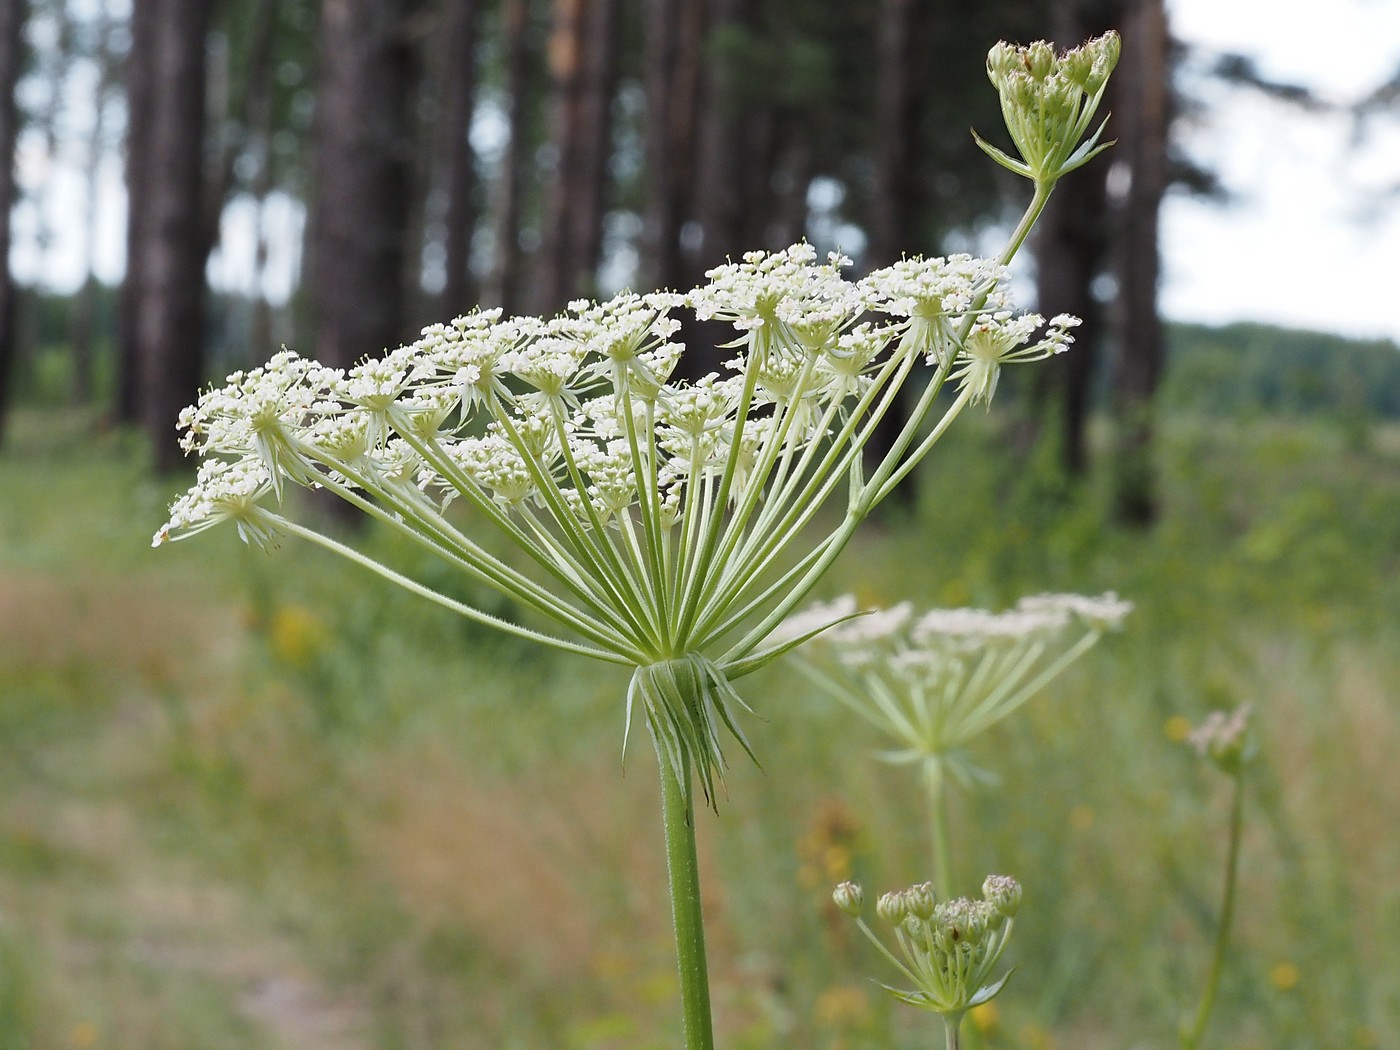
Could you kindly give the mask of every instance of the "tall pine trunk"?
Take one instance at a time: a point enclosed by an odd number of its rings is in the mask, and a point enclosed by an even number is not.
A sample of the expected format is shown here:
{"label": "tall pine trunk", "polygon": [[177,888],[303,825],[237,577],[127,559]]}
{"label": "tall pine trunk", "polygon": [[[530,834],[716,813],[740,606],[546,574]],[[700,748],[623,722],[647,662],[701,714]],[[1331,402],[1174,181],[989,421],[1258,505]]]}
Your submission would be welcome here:
{"label": "tall pine trunk", "polygon": [[[742,72],[734,58],[722,51],[706,64],[703,88],[704,103],[700,120],[700,151],[697,159],[696,216],[702,230],[698,270],[715,266],[745,250],[745,220],[751,205],[744,181],[751,176],[749,116],[739,92]],[[715,0],[712,11],[713,33],[740,36],[751,32],[752,0]]]}
{"label": "tall pine trunk", "polygon": [[541,271],[541,307],[547,312],[557,310],[571,299],[594,291],[606,193],[606,164],[609,154],[617,0],[556,0],[548,53],[555,94],[552,135],[556,154],[556,168],[550,197]]}
{"label": "tall pine trunk", "polygon": [[503,155],[495,192],[494,263],[487,298],[510,312],[522,310],[523,304],[524,258],[520,240],[525,188],[525,171],[529,138],[530,40],[529,3],[525,0],[501,0],[501,45],[505,60],[506,114],[510,137]]}
{"label": "tall pine trunk", "polygon": [[1132,174],[1119,216],[1116,265],[1119,289],[1119,353],[1115,371],[1114,400],[1117,445],[1114,458],[1114,512],[1121,522],[1145,528],[1157,517],[1158,497],[1155,461],[1155,397],[1164,357],[1164,336],[1156,305],[1160,270],[1158,227],[1160,206],[1167,186],[1168,69],[1167,58],[1169,41],[1163,0],[1133,0],[1123,27],[1124,53],[1119,68],[1119,146]]}
{"label": "tall pine trunk", "polygon": [[[875,76],[876,82],[870,232],[865,264],[870,271],[893,264],[910,248],[911,225],[917,210],[917,172],[911,153],[917,130],[918,102],[915,73],[918,39],[915,29],[916,0],[881,0],[877,26]],[[909,401],[904,390],[898,391],[894,409],[879,421],[865,452],[868,469],[877,465],[892,448],[904,424]],[[917,472],[894,492],[900,504],[912,504],[918,481]]]}
{"label": "tall pine trunk", "polygon": [[870,233],[867,260],[870,270],[892,265],[909,247],[910,225],[916,211],[918,172],[912,162],[912,147],[917,131],[917,99],[913,66],[917,58],[918,38],[914,31],[915,0],[881,0],[877,27],[876,100]]}
{"label": "tall pine trunk", "polygon": [[19,119],[16,94],[22,59],[22,29],[28,5],[22,0],[6,0],[0,7],[0,441],[3,437],[15,354],[17,288],[10,273],[8,264],[11,235],[10,216],[16,193],[14,161]]}
{"label": "tall pine trunk", "polygon": [[[1035,429],[1044,424],[1054,428],[1061,470],[1066,478],[1080,478],[1088,468],[1087,426],[1093,380],[1110,325],[1108,312],[1093,294],[1094,280],[1108,271],[1113,230],[1107,191],[1107,172],[1119,157],[1112,150],[1108,156],[1081,169],[1059,183],[1036,228],[1034,245],[1037,262],[1037,303],[1039,312],[1048,317],[1067,312],[1083,320],[1072,352],[1045,363],[1036,380],[1035,397],[1038,406],[1029,425]],[[1074,0],[1059,7],[1054,27],[1056,39],[1067,46],[1123,26],[1126,0]],[[1109,109],[1115,109],[1116,80],[1110,87]],[[1117,120],[1110,124],[1109,135],[1117,131]]]}
{"label": "tall pine trunk", "polygon": [[478,215],[476,157],[469,138],[475,109],[477,80],[476,57],[480,0],[444,0],[442,44],[438,75],[442,94],[439,136],[441,182],[444,198],[444,284],[437,303],[437,319],[442,321],[467,312],[477,297],[471,269],[472,240]]}
{"label": "tall pine trunk", "polygon": [[1039,311],[1047,317],[1066,312],[1082,320],[1072,352],[1046,362],[1037,379],[1038,422],[1043,420],[1056,427],[1060,466],[1067,478],[1081,477],[1088,466],[1087,427],[1093,381],[1105,335],[1106,312],[1093,293],[1094,280],[1106,269],[1109,244],[1105,175],[1110,165],[1105,161],[1085,167],[1060,183],[1038,222],[1035,234],[1037,301]]}
{"label": "tall pine trunk", "polygon": [[136,241],[138,283],[134,319],[138,414],[152,447],[155,468],[163,473],[176,469],[182,462],[175,426],[179,411],[194,399],[203,375],[205,267],[207,248],[204,206],[205,46],[211,7],[205,0],[137,0],[137,7],[150,5],[149,113],[141,180],[129,183],[139,221],[128,232]]}
{"label": "tall pine trunk", "polygon": [[693,218],[698,106],[706,16],[704,0],[656,0],[647,6],[644,50],[646,102],[646,178],[644,283],[649,287],[681,288],[690,282],[682,241],[684,225]]}
{"label": "tall pine trunk", "polygon": [[144,287],[144,238],[147,230],[146,207],[150,200],[148,172],[151,164],[152,105],[155,92],[156,33],[161,0],[133,0],[130,23],[130,43],[125,65],[126,100],[125,179],[127,197],[125,270],[120,296],[115,402],[113,408],[116,422],[136,425],[140,420],[138,323]]}
{"label": "tall pine trunk", "polygon": [[412,146],[407,110],[414,77],[414,59],[406,29],[408,0],[323,0],[319,41],[320,77],[318,96],[316,156],[315,243],[311,263],[311,289],[317,359],[342,368],[398,344],[405,334],[405,253]]}

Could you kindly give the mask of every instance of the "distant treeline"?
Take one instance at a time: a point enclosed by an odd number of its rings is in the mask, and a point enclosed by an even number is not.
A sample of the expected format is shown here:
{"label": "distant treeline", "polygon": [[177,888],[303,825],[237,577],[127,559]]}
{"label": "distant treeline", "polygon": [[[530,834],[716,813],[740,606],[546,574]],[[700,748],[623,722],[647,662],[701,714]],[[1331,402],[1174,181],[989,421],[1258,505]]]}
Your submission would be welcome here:
{"label": "distant treeline", "polygon": [[1259,414],[1306,414],[1338,411],[1387,418],[1400,418],[1400,346],[1389,340],[1359,340],[1323,333],[1287,329],[1252,323],[1239,323],[1218,327],[1171,323],[1167,331],[1168,362],[1159,404],[1166,414],[1183,411],[1222,415]]}

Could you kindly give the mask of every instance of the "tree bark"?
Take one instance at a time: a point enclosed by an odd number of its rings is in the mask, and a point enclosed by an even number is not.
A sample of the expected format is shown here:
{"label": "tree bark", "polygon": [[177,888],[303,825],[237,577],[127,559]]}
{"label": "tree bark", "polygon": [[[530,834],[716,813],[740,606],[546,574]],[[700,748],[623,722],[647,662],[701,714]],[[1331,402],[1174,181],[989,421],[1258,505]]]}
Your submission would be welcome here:
{"label": "tree bark", "polygon": [[8,0],[0,10],[0,440],[3,439],[15,353],[17,289],[8,265],[11,231],[10,216],[15,199],[16,187],[14,161],[19,119],[16,94],[22,59],[22,29],[28,6],[23,0]]}
{"label": "tree bark", "polygon": [[155,83],[156,22],[159,16],[159,0],[133,0],[130,24],[130,45],[125,66],[126,96],[125,177],[127,196],[126,260],[120,299],[117,367],[114,415],[118,423],[135,424],[140,422],[138,321],[145,283],[143,269],[147,205],[150,200],[149,181],[152,111]]}
{"label": "tree bark", "polygon": [[252,35],[246,98],[246,133],[256,157],[257,167],[249,188],[257,207],[257,228],[253,272],[253,288],[248,340],[251,357],[256,364],[266,361],[274,352],[272,329],[272,308],[267,296],[266,282],[269,253],[268,202],[274,185],[273,152],[272,142],[275,120],[271,74],[274,65],[276,0],[261,0]]}
{"label": "tree bark", "polygon": [[520,240],[527,156],[530,75],[529,6],[527,0],[503,0],[501,11],[501,33],[505,64],[509,141],[503,155],[496,191],[495,258],[488,298],[509,312],[521,309],[524,259]]}
{"label": "tree bark", "polygon": [[873,154],[873,193],[867,261],[871,270],[893,264],[909,246],[910,226],[916,207],[918,173],[911,163],[912,144],[915,137],[917,100],[912,69],[917,41],[913,23],[915,0],[882,0],[877,32],[875,139]]}
{"label": "tree bark", "polygon": [[682,242],[683,228],[693,216],[697,117],[702,59],[701,51],[706,25],[704,0],[655,0],[649,5],[645,31],[646,144],[645,285],[654,288],[682,288],[689,282]]}
{"label": "tree bark", "polygon": [[444,284],[435,310],[440,321],[468,312],[477,295],[471,269],[472,240],[478,215],[476,157],[469,140],[476,101],[476,56],[480,0],[446,0],[439,74],[442,94],[441,124],[439,136],[444,203]]}
{"label": "tree bark", "polygon": [[1106,159],[1073,173],[1059,184],[1037,225],[1035,237],[1038,310],[1047,317],[1066,312],[1080,318],[1084,324],[1075,332],[1075,346],[1063,357],[1045,362],[1038,378],[1041,407],[1038,417],[1056,421],[1060,464],[1067,478],[1081,477],[1088,466],[1086,431],[1094,375],[1105,333],[1105,311],[1093,293],[1094,280],[1107,269],[1109,245],[1105,177],[1109,165]]}
{"label": "tree bark", "polygon": [[1167,56],[1169,41],[1163,0],[1133,0],[1123,28],[1124,54],[1119,66],[1120,156],[1128,165],[1132,177],[1118,216],[1116,268],[1119,288],[1119,351],[1115,370],[1114,401],[1116,432],[1114,511],[1120,522],[1139,527],[1151,526],[1159,511],[1154,453],[1155,421],[1154,402],[1164,356],[1163,330],[1157,310],[1159,271],[1158,211],[1167,185],[1167,133],[1169,116]]}
{"label": "tree bark", "polygon": [[131,209],[140,219],[128,233],[136,239],[138,290],[135,309],[138,416],[151,443],[156,470],[169,473],[182,463],[175,425],[180,410],[195,398],[203,374],[205,267],[207,252],[204,217],[205,45],[211,6],[204,0],[137,0],[136,6],[150,5],[145,15],[150,19],[149,112],[141,179],[130,186],[139,200]]}
{"label": "tree bark", "polygon": [[541,271],[541,306],[547,313],[558,309],[574,298],[594,291],[606,193],[606,164],[610,151],[611,122],[610,118],[615,47],[616,0],[555,0],[553,25],[549,45],[549,65],[556,92],[552,132],[556,155],[556,169],[552,187]]}
{"label": "tree bark", "polygon": [[[1076,332],[1076,342],[1070,353],[1045,363],[1036,380],[1036,410],[1028,425],[1036,431],[1043,420],[1056,428],[1060,465],[1066,478],[1080,478],[1088,468],[1087,427],[1094,378],[1108,332],[1110,317],[1092,290],[1095,279],[1109,271],[1112,228],[1106,176],[1116,158],[1112,150],[1108,156],[1073,173],[1059,184],[1036,228],[1034,247],[1037,260],[1037,300],[1039,312],[1048,317],[1067,312],[1085,322]],[[1054,29],[1057,40],[1068,46],[1122,26],[1125,0],[1076,0],[1060,7]],[[1115,109],[1112,99],[1104,108]]]}
{"label": "tree bark", "polygon": [[344,367],[398,344],[405,334],[405,251],[412,144],[407,113],[415,63],[405,27],[409,0],[323,0],[319,41],[320,71],[317,120],[315,245],[311,265],[311,297],[316,329],[316,358],[327,364]]}
{"label": "tree bark", "polygon": [[[703,91],[704,102],[700,122],[700,148],[697,160],[696,213],[702,232],[697,269],[703,271],[745,250],[744,235],[748,198],[744,181],[751,167],[747,113],[740,95],[739,73],[733,58],[721,52],[706,64]],[[716,33],[746,34],[751,31],[751,0],[714,0],[711,30]]]}

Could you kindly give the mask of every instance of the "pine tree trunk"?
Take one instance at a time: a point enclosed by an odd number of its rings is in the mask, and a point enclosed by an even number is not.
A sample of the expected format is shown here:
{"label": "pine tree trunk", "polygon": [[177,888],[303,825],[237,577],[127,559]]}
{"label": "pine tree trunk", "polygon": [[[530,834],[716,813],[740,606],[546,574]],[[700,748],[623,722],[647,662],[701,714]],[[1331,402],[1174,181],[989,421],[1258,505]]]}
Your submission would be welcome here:
{"label": "pine tree trunk", "polygon": [[267,297],[266,283],[269,252],[268,203],[274,184],[273,153],[272,141],[275,121],[271,76],[274,61],[276,0],[262,0],[252,40],[247,89],[247,130],[258,164],[249,189],[257,204],[257,229],[253,270],[253,288],[248,340],[250,357],[255,364],[265,362],[275,351],[272,330],[272,309]]}
{"label": "pine tree trunk", "polygon": [[477,297],[471,270],[472,239],[478,216],[476,158],[469,139],[476,101],[476,56],[480,0],[446,0],[444,7],[443,48],[438,75],[442,93],[441,125],[439,137],[444,198],[444,285],[437,302],[437,320],[444,321],[468,311]]}
{"label": "pine tree trunk", "polygon": [[1168,72],[1167,57],[1169,41],[1163,0],[1134,0],[1123,28],[1124,54],[1119,66],[1119,149],[1131,172],[1131,181],[1119,215],[1116,266],[1119,288],[1119,355],[1116,363],[1114,398],[1116,437],[1114,508],[1117,518],[1124,523],[1145,528],[1155,520],[1158,510],[1155,446],[1154,400],[1164,358],[1163,330],[1157,310],[1159,271],[1158,218],[1167,183]]}
{"label": "pine tree trunk", "polygon": [[552,133],[556,155],[556,168],[550,200],[541,271],[541,306],[547,313],[562,308],[570,299],[593,291],[601,239],[611,127],[610,113],[613,79],[616,0],[555,0],[548,61],[556,95]]}
{"label": "pine tree trunk", "polygon": [[[745,181],[752,160],[749,155],[748,118],[738,86],[742,71],[734,67],[733,61],[722,54],[706,65],[703,89],[704,102],[700,122],[700,143],[695,211],[702,233],[697,269],[701,271],[742,253],[748,246],[743,242],[747,204]],[[752,0],[716,0],[712,8],[714,32],[750,33]]]}
{"label": "pine tree trunk", "polygon": [[130,24],[130,43],[125,66],[126,104],[125,173],[127,199],[125,268],[120,299],[114,416],[118,423],[137,424],[140,420],[138,317],[144,294],[144,239],[147,228],[146,208],[151,199],[148,173],[151,161],[152,106],[155,90],[156,31],[160,0],[133,0]]}
{"label": "pine tree trunk", "polygon": [[[918,39],[914,29],[915,0],[881,0],[876,42],[876,99],[869,243],[864,262],[870,271],[893,264],[910,248],[911,223],[916,214],[917,172],[912,161],[912,145],[916,135],[917,99],[913,66]],[[865,451],[867,469],[872,469],[887,456],[903,427],[909,402],[906,390],[900,390],[893,410],[880,420]],[[917,490],[917,472],[893,492],[896,503],[911,505]]]}
{"label": "pine tree trunk", "polygon": [[505,58],[507,105],[506,117],[510,136],[503,156],[494,202],[496,216],[494,244],[495,256],[490,289],[486,298],[510,312],[522,310],[524,259],[520,240],[529,134],[528,128],[530,76],[529,7],[527,0],[503,0],[501,11],[501,45]]}
{"label": "pine tree trunk", "polygon": [[0,440],[3,440],[15,351],[17,289],[8,265],[11,231],[10,216],[15,198],[16,186],[14,166],[15,146],[18,134],[18,115],[16,92],[22,62],[22,29],[28,6],[23,0],[7,0],[0,8]]}
{"label": "pine tree trunk", "polygon": [[139,284],[135,312],[137,394],[140,420],[152,446],[155,468],[162,473],[177,469],[183,462],[175,427],[180,410],[195,399],[203,374],[205,269],[207,250],[204,204],[205,46],[211,7],[205,0],[138,0],[138,5],[150,3],[153,29],[146,158],[141,162],[142,182],[137,191],[146,198],[133,209],[141,219],[128,234],[137,238]]}
{"label": "pine tree trunk", "polygon": [[911,163],[911,149],[916,131],[916,102],[913,72],[917,39],[914,29],[915,0],[882,0],[877,30],[875,141],[873,153],[873,195],[867,260],[870,270],[894,264],[908,247],[910,224],[915,211],[916,179],[920,176]]}
{"label": "pine tree trunk", "polygon": [[405,293],[403,282],[412,142],[406,113],[414,77],[414,60],[405,25],[408,9],[406,0],[322,0],[316,158],[315,244],[311,264],[311,295],[316,328],[316,358],[341,368],[398,344],[404,335]]}
{"label": "pine tree trunk", "polygon": [[1043,408],[1039,416],[1057,421],[1060,464],[1067,478],[1081,477],[1088,466],[1087,425],[1094,375],[1104,338],[1105,312],[1093,293],[1093,282],[1106,268],[1108,249],[1105,183],[1109,165],[1106,160],[1077,171],[1060,183],[1037,224],[1035,236],[1038,311],[1048,317],[1067,312],[1085,322],[1075,333],[1075,345],[1065,356],[1047,362],[1039,378]]}
{"label": "pine tree trunk", "polygon": [[693,217],[698,103],[702,62],[701,48],[706,27],[704,0],[655,0],[649,6],[645,29],[646,145],[646,184],[644,283],[648,287],[684,288],[689,277],[682,245],[683,226]]}

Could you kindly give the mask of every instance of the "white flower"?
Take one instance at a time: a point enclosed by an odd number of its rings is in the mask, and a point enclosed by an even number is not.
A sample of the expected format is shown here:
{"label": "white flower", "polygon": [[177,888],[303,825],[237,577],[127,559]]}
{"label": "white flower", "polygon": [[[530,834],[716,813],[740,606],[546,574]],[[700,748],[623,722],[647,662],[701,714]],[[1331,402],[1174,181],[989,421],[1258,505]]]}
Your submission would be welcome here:
{"label": "white flower", "polygon": [[230,463],[218,460],[207,460],[201,464],[195,485],[171,505],[169,521],[153,536],[152,546],[157,547],[170,540],[187,538],[226,520],[232,520],[245,543],[264,548],[274,545],[278,535],[277,516],[261,506],[261,501],[273,492],[267,468],[257,460],[249,458]]}
{"label": "white flower", "polygon": [[1046,612],[1061,611],[1078,618],[1098,630],[1116,629],[1121,627],[1123,621],[1133,609],[1133,603],[1121,599],[1113,592],[1107,592],[1096,597],[1074,594],[1043,594],[1022,598],[1016,608],[1028,611],[1041,611]]}
{"label": "white flower", "polygon": [[1131,606],[1113,596],[1039,595],[1000,613],[975,608],[937,609],[916,614],[909,602],[852,619],[817,636],[801,666],[828,692],[900,742],[903,749],[892,756],[896,761],[917,760],[938,772],[953,758],[952,772],[967,781],[976,771],[956,753],[976,736],[1020,707],[1052,678],[1095,643],[1106,626],[1118,624]]}

